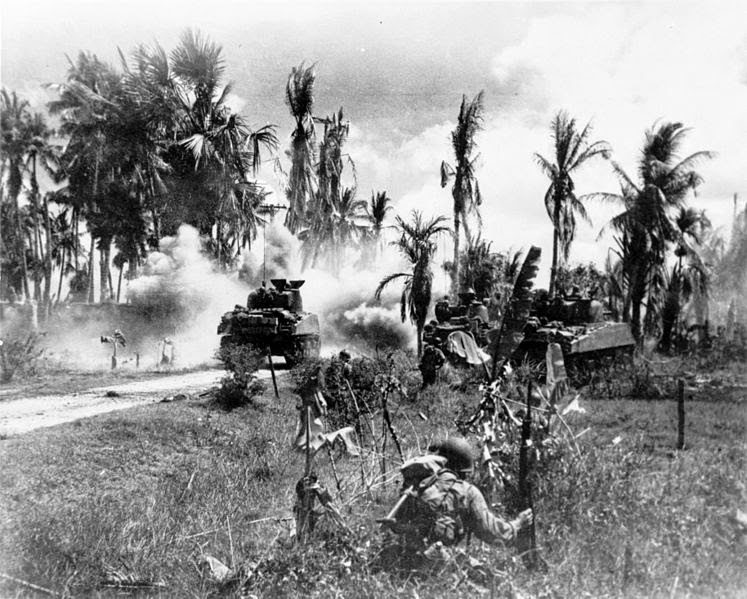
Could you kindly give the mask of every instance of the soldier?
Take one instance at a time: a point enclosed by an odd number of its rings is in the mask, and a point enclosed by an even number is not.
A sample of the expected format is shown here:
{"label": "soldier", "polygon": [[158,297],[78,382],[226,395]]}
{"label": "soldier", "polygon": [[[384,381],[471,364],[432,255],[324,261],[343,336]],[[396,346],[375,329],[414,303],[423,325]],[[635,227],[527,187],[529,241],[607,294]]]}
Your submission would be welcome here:
{"label": "soldier", "polygon": [[426,387],[435,383],[437,377],[437,373],[443,366],[446,360],[442,351],[433,345],[426,344],[420,361],[419,368],[421,372],[423,381],[421,389],[425,389]]}
{"label": "soldier", "polygon": [[[405,484],[409,484],[404,501],[384,522],[396,533],[403,535],[406,547],[412,550],[421,551],[427,557],[432,554],[434,546],[453,546],[469,535],[474,534],[478,539],[492,544],[514,542],[519,532],[533,523],[533,513],[531,509],[523,510],[514,520],[505,520],[491,512],[481,492],[473,485],[465,480],[473,471],[473,459],[471,447],[464,438],[451,437],[429,447],[429,451],[436,455],[413,459],[426,475],[419,480],[408,477],[408,462],[402,468]],[[424,463],[431,471],[422,469]]]}
{"label": "soldier", "polygon": [[349,380],[351,376],[352,372],[352,367],[350,363],[351,359],[351,354],[346,350],[344,349],[339,352],[339,357],[341,364],[341,374],[344,379]]}
{"label": "soldier", "polygon": [[434,310],[437,321],[441,323],[448,321],[451,316],[450,306],[448,296],[445,296],[435,304]]}

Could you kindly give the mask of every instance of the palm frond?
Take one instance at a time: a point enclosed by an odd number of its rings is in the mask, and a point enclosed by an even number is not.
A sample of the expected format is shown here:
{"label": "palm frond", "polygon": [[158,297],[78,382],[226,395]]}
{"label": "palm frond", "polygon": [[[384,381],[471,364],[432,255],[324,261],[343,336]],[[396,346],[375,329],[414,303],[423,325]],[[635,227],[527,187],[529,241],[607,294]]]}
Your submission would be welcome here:
{"label": "palm frond", "polygon": [[528,252],[513,286],[512,293],[498,333],[492,340],[490,346],[490,351],[493,361],[493,370],[492,375],[494,379],[500,363],[504,362],[516,351],[524,336],[524,329],[531,307],[531,292],[538,269],[542,249],[532,245]]}

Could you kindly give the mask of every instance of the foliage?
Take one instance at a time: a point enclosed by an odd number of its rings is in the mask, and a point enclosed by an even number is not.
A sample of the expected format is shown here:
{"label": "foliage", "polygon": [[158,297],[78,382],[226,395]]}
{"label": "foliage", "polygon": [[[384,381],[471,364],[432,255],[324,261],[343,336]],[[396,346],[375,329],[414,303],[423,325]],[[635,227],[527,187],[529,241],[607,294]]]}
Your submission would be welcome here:
{"label": "foliage", "polygon": [[[0,299],[32,298],[49,306],[51,290],[52,262],[51,257],[52,248],[49,211],[46,196],[42,198],[39,189],[39,171],[44,171],[55,179],[59,147],[51,141],[52,131],[47,125],[43,114],[30,112],[29,102],[3,88],[0,92],[0,134],[3,151],[0,163],[3,187],[0,197],[0,279],[2,283]],[[19,198],[25,190],[28,200],[27,205],[21,206]],[[35,284],[32,291],[29,286],[29,275]]]}
{"label": "foliage", "polygon": [[[621,185],[621,194],[592,194],[622,204],[625,209],[608,223],[616,233],[616,252],[621,262],[621,270],[625,293],[623,319],[630,322],[633,335],[640,343],[643,339],[643,333],[656,334],[660,328],[661,308],[666,296],[666,262],[671,245],[680,239],[670,212],[683,206],[689,193],[694,191],[703,180],[695,169],[699,162],[714,155],[710,152],[696,152],[683,159],[679,159],[678,152],[687,130],[681,123],[664,122],[647,132],[638,166],[639,182],[635,182],[616,162],[612,163]],[[646,321],[642,321],[644,305]]]}
{"label": "foliage", "polygon": [[467,217],[472,214],[476,215],[481,225],[479,207],[483,202],[475,172],[475,166],[479,155],[473,156],[476,144],[475,136],[482,127],[484,104],[482,90],[470,101],[463,95],[456,126],[451,135],[452,147],[454,152],[455,166],[442,162],[440,171],[442,188],[446,186],[450,178],[455,179],[452,188],[454,223],[454,246],[452,280],[452,294],[455,298],[459,291],[458,287],[460,280],[460,231],[463,224],[468,236],[470,232]]}
{"label": "foliage", "polygon": [[608,285],[607,275],[599,270],[594,263],[590,262],[585,264],[578,263],[572,266],[562,266],[558,268],[556,278],[556,290],[562,294],[564,291],[567,295],[576,287],[582,294],[593,295],[599,299],[604,299]]}
{"label": "foliage", "polygon": [[294,67],[288,77],[285,100],[295,121],[295,128],[291,135],[291,148],[290,152],[291,166],[286,193],[289,203],[289,208],[286,214],[285,225],[294,234],[307,223],[307,204],[313,198],[315,150],[313,143],[315,134],[312,112],[313,104],[313,88],[316,76],[313,65],[306,67],[302,62],[298,67]]}
{"label": "foliage", "polygon": [[231,374],[221,379],[221,384],[215,394],[215,402],[226,410],[230,410],[248,405],[253,405],[257,397],[263,394],[266,389],[265,383],[257,378],[257,371],[264,365],[265,357],[259,349],[247,345],[227,344],[219,349],[217,357],[223,362],[225,369]]}
{"label": "foliage", "polygon": [[[649,402],[643,411],[640,402],[599,400],[586,413],[568,416],[573,431],[590,430],[579,438],[581,456],[561,446],[552,456],[538,458],[533,479],[538,543],[549,570],[545,573],[527,572],[511,548],[490,547],[474,542],[464,549],[465,563],[446,564],[438,572],[427,574],[382,568],[380,558],[387,541],[374,520],[385,515],[399,496],[398,484],[360,488],[359,460],[336,457],[336,466],[343,483],[343,514],[351,534],[324,522],[305,546],[292,542],[290,515],[294,485],[303,472],[303,460],[288,447],[297,415],[292,401],[270,402],[262,410],[225,412],[191,402],[156,404],[52,428],[49,433],[4,440],[0,447],[0,501],[8,514],[0,523],[0,551],[7,574],[73,596],[107,595],[125,591],[104,586],[112,569],[142,581],[164,581],[166,588],[139,591],[172,596],[254,596],[437,597],[472,597],[479,595],[549,597],[671,596],[675,579],[678,592],[699,596],[737,597],[747,582],[745,556],[731,518],[743,498],[745,463],[741,442],[745,433],[744,412],[738,403],[688,401],[688,451],[673,453],[672,402]],[[410,455],[453,427],[454,410],[461,401],[474,405],[474,398],[452,390],[435,397],[427,422],[416,415],[427,406],[403,404],[393,417],[400,426],[405,450]],[[234,574],[221,584],[199,565],[209,554],[232,568]],[[315,464],[328,489],[334,490],[329,459],[321,454]],[[513,486],[509,482],[499,510],[512,516]],[[507,473],[515,475],[516,446],[506,462]],[[0,593],[11,596],[20,590],[5,579]],[[406,420],[418,427],[415,437]]]}
{"label": "foliage", "polygon": [[384,288],[393,281],[402,278],[404,282],[400,303],[402,322],[409,315],[410,320],[415,323],[417,332],[418,355],[422,354],[422,334],[430,307],[433,275],[431,265],[436,248],[434,237],[448,230],[443,224],[445,217],[438,217],[425,221],[419,211],[413,211],[411,221],[407,222],[398,216],[396,222],[396,227],[401,236],[393,243],[412,266],[412,273],[395,273],[384,278],[379,284],[375,292],[375,298],[379,300]]}
{"label": "foliage", "polygon": [[559,111],[555,116],[551,127],[554,144],[554,162],[537,153],[534,158],[543,172],[551,181],[544,198],[546,210],[553,225],[553,252],[550,285],[549,291],[552,297],[556,292],[556,277],[557,269],[568,260],[571,244],[575,236],[577,214],[584,220],[589,221],[583,202],[584,197],[577,197],[573,177],[583,164],[597,156],[608,157],[610,150],[609,144],[604,141],[588,142],[592,131],[590,122],[580,132],[576,125],[576,121],[563,111]]}
{"label": "foliage", "polygon": [[45,350],[39,347],[40,335],[36,333],[23,334],[17,331],[0,339],[0,383],[9,383],[18,372],[27,376],[34,373],[39,359]]}
{"label": "foliage", "polygon": [[[366,216],[366,201],[356,199],[357,187],[354,162],[342,152],[348,136],[350,124],[344,119],[343,108],[330,117],[315,119],[325,127],[318,149],[318,160],[316,166],[316,189],[306,206],[305,228],[298,235],[302,242],[301,250],[304,266],[315,266],[320,262],[326,264],[333,274],[339,274],[348,249],[365,238],[367,231],[364,221]],[[353,181],[349,186],[344,179],[346,161],[350,164]]]}
{"label": "foliage", "polygon": [[386,192],[372,192],[371,198],[365,209],[365,220],[368,228],[364,231],[363,240],[363,253],[360,259],[364,265],[372,265],[379,255],[383,250],[383,242],[382,235],[383,229],[388,227],[384,224],[388,213],[392,208],[391,201]]}
{"label": "foliage", "polygon": [[[403,391],[402,397],[415,399],[420,383],[418,378],[415,358],[411,353],[398,350],[372,358],[363,356],[350,359],[346,385],[343,375],[343,364],[338,356],[314,360],[307,360],[292,369],[291,374],[294,393],[301,394],[302,390],[318,381],[320,371],[322,375],[322,384],[321,389],[328,406],[330,420],[333,427],[340,427],[357,423],[356,402],[360,411],[374,410],[379,407],[381,399],[381,377],[394,377],[400,384]],[[355,397],[355,403],[350,394],[351,389]]]}
{"label": "foliage", "polygon": [[474,239],[468,234],[467,238],[468,242],[466,251],[460,252],[461,267],[460,272],[460,289],[472,288],[479,299],[490,296],[499,286],[503,282],[502,277],[505,257],[501,254],[491,251],[492,242],[485,241],[479,234]]}

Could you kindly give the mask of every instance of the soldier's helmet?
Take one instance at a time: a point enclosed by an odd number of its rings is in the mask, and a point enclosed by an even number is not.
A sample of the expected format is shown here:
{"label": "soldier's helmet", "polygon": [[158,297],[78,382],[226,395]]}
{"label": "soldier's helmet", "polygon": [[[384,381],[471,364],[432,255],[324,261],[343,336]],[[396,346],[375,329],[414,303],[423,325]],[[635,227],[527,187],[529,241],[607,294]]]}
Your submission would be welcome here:
{"label": "soldier's helmet", "polygon": [[474,462],[471,445],[462,437],[449,437],[430,446],[428,450],[444,457],[447,459],[446,467],[464,477],[472,473]]}
{"label": "soldier's helmet", "polygon": [[351,354],[346,350],[341,350],[339,353],[339,359],[343,361],[347,361],[351,359]]}

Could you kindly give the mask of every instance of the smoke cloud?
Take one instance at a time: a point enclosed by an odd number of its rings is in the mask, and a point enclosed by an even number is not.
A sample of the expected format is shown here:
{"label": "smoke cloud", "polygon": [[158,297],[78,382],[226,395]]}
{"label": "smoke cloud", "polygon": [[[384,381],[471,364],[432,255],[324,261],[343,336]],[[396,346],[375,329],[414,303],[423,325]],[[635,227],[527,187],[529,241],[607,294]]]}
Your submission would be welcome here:
{"label": "smoke cloud", "polygon": [[201,239],[194,228],[183,225],[175,236],[161,240],[160,251],[151,253],[136,279],[128,281],[125,304],[60,304],[58,316],[49,322],[45,344],[50,358],[59,365],[89,369],[109,369],[113,346],[101,343],[101,337],[119,329],[127,340],[126,348],[118,348],[119,368],[133,368],[138,354],[140,368],[148,369],[166,365],[161,362],[163,353],[170,359],[173,347],[173,368],[184,368],[212,364],[219,345],[217,330],[222,315],[238,305],[245,305],[248,292],[275,278],[302,279],[306,281],[301,290],[306,311],[317,314],[320,320],[323,355],[331,355],[344,348],[363,355],[415,347],[415,332],[411,322],[401,322],[400,307],[401,282],[394,282],[384,292],[379,302],[374,301],[374,291],[383,277],[394,272],[406,272],[393,251],[385,251],[372,269],[363,269],[358,263],[359,256],[351,251],[338,278],[320,268],[302,269],[300,242],[282,224],[269,223],[251,251],[247,252],[238,271],[230,273],[220,270],[203,251]]}
{"label": "smoke cloud", "polygon": [[283,225],[274,222],[265,226],[265,238],[245,260],[240,270],[242,278],[254,286],[259,286],[263,280],[268,281],[272,278],[301,279],[306,280],[301,290],[304,302],[304,309],[319,315],[322,339],[322,354],[327,355],[345,348],[364,354],[372,354],[378,351],[414,347],[415,341],[414,329],[408,322],[401,323],[399,303],[401,287],[394,283],[386,289],[379,303],[374,301],[374,292],[383,276],[404,270],[395,260],[394,252],[387,252],[377,260],[374,269],[365,269],[358,265],[359,255],[350,250],[339,278],[319,268],[302,269],[301,244]]}

